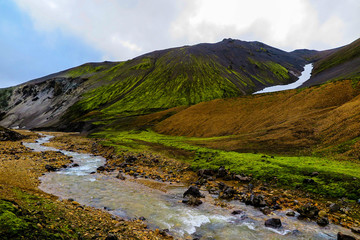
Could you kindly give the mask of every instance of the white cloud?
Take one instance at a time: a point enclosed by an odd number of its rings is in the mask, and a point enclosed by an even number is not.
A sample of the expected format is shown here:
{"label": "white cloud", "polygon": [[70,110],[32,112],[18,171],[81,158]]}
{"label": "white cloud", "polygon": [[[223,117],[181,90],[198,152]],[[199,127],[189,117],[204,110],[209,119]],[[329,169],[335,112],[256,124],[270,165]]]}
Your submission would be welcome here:
{"label": "white cloud", "polygon": [[175,10],[174,4],[166,0],[157,0],[153,1],[143,0],[63,0],[14,0],[25,12],[29,14],[34,23],[35,29],[51,34],[52,31],[59,30],[65,34],[71,35],[83,40],[87,44],[101,51],[107,60],[121,60],[139,55],[145,51],[150,51],[155,47],[161,48],[162,45],[167,45],[167,31],[170,17],[175,14]]}
{"label": "white cloud", "polygon": [[[306,0],[253,0],[249,1],[245,0],[186,0],[187,4],[187,8],[173,23],[171,34],[174,39],[181,38],[192,43],[208,41],[217,41],[224,37],[238,38],[248,40],[257,40],[272,45],[289,50],[300,48],[329,48],[348,43],[358,37],[360,28],[359,23],[360,15],[356,14],[354,8],[360,10],[359,0],[356,2],[352,0],[333,2],[332,8],[336,10],[336,7],[341,5],[341,12],[331,11],[331,15],[320,10],[329,8],[328,2],[324,0],[321,4],[314,5],[316,1]],[[344,21],[343,17],[347,12],[351,13],[353,18],[353,23]],[[355,34],[346,34],[351,31]]]}
{"label": "white cloud", "polygon": [[288,50],[300,48],[310,48],[325,49],[346,44],[359,37],[360,21],[360,0],[346,0],[342,1],[328,0],[211,0],[79,0],[14,0],[32,19],[36,28],[40,31],[51,34],[55,30],[81,39],[89,45],[102,52],[105,60],[123,60],[153,50],[202,42],[216,42],[224,38],[230,37],[245,40],[258,40],[270,45]]}

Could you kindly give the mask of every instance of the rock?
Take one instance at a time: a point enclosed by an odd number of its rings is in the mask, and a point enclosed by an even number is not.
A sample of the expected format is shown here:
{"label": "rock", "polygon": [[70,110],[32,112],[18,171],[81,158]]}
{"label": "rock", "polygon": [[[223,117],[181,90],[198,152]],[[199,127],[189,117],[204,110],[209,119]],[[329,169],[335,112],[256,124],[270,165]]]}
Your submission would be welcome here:
{"label": "rock", "polygon": [[247,182],[251,181],[251,177],[238,175],[235,175],[234,178],[234,180],[242,182]]}
{"label": "rock", "polygon": [[252,192],[253,188],[254,190],[254,185],[250,183],[249,185],[248,183],[248,191],[251,192]]}
{"label": "rock", "polygon": [[71,166],[74,167],[79,167],[79,164],[75,163]]}
{"label": "rock", "polygon": [[344,234],[343,234],[340,232],[338,232],[337,236],[337,240],[356,240],[356,238],[352,236]]}
{"label": "rock", "polygon": [[297,214],[293,211],[290,211],[285,214],[288,216],[293,217]]}
{"label": "rock", "polygon": [[312,172],[309,176],[311,177],[315,177],[319,175],[319,172]]}
{"label": "rock", "polygon": [[210,169],[200,169],[199,171],[198,169],[197,175],[200,177],[209,177],[214,175],[215,173],[215,171]]}
{"label": "rock", "polygon": [[145,221],[146,221],[146,218],[142,216],[138,218],[140,219],[138,220]]}
{"label": "rock", "polygon": [[320,218],[315,222],[318,224],[318,225],[323,227],[328,225],[329,223],[329,221],[327,217],[322,217]]}
{"label": "rock", "polygon": [[233,210],[231,214],[234,215],[238,215],[244,212],[241,210],[234,210],[234,212]]}
{"label": "rock", "polygon": [[233,198],[236,193],[237,193],[236,190],[232,189],[234,188],[228,187],[224,190],[224,191],[220,193],[219,198],[225,199],[229,199]]}
{"label": "rock", "polygon": [[182,203],[186,204],[190,206],[197,206],[201,204],[202,204],[202,202],[199,198],[195,197],[194,197],[190,195],[187,199],[182,200]]}
{"label": "rock", "polygon": [[50,172],[59,170],[57,168],[51,165],[45,165],[45,169],[49,171]]}
{"label": "rock", "polygon": [[320,210],[318,214],[320,218],[327,217],[327,215],[326,211],[322,210],[321,211]]}
{"label": "rock", "polygon": [[335,203],[331,203],[329,207],[329,211],[332,212],[338,212],[340,209],[341,208],[340,205],[339,205]]}
{"label": "rock", "polygon": [[107,240],[118,240],[118,237],[116,235],[112,234],[108,234],[106,238],[104,239]]}
{"label": "rock", "polygon": [[312,179],[304,179],[303,182],[303,184],[316,184],[316,182]]}
{"label": "rock", "polygon": [[276,218],[270,218],[272,219],[268,219],[265,221],[265,225],[266,227],[275,228],[280,228],[282,226],[281,221],[280,219]]}
{"label": "rock", "polygon": [[195,186],[191,185],[193,186],[188,187],[190,188],[184,192],[183,197],[185,198],[187,196],[191,196],[197,198],[205,197],[200,193],[200,192],[199,188]]}
{"label": "rock", "polygon": [[0,141],[17,141],[26,138],[25,136],[16,132],[0,126]]}
{"label": "rock", "polygon": [[121,180],[125,180],[126,179],[125,176],[120,173],[117,173],[119,174],[115,177]]}
{"label": "rock", "polygon": [[270,208],[266,206],[267,207],[261,207],[260,210],[264,215],[268,215],[271,214],[271,209]]}
{"label": "rock", "polygon": [[229,187],[225,184],[226,183],[221,182],[220,183],[219,181],[218,186],[220,190],[224,190],[225,189]]}
{"label": "rock", "polygon": [[253,199],[253,201],[252,205],[255,207],[263,207],[267,206],[267,205],[264,199],[264,196],[260,195],[255,195]]}
{"label": "rock", "polygon": [[100,172],[105,171],[105,167],[103,166],[101,166],[97,168],[97,172],[98,171]]}
{"label": "rock", "polygon": [[222,166],[220,167],[219,167],[217,175],[218,178],[222,178],[229,174],[229,172],[224,168],[226,167]]}
{"label": "rock", "polygon": [[300,214],[299,218],[307,218],[314,219],[318,216],[319,210],[317,207],[310,203],[306,203],[305,205],[296,209]]}

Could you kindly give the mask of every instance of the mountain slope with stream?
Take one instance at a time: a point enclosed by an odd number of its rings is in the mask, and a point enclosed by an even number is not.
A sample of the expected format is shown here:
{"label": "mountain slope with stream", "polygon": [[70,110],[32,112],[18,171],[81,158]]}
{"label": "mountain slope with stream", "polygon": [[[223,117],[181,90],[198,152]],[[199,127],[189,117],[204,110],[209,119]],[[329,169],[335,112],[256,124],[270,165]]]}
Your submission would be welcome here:
{"label": "mountain slope with stream", "polygon": [[[28,82],[12,88],[0,90],[2,95],[0,108],[2,112],[0,124],[7,126],[24,128],[43,128],[48,127],[65,129],[70,127],[79,130],[84,127],[84,123],[90,123],[94,121],[102,121],[106,124],[118,118],[146,114],[178,106],[186,106],[219,98],[227,98],[250,94],[265,87],[280,84],[287,84],[295,81],[308,61],[300,55],[283,51],[259,42],[248,42],[230,39],[226,39],[216,44],[201,44],[157,51],[146,54],[125,62],[90,63]],[[317,51],[309,51],[313,56]]]}

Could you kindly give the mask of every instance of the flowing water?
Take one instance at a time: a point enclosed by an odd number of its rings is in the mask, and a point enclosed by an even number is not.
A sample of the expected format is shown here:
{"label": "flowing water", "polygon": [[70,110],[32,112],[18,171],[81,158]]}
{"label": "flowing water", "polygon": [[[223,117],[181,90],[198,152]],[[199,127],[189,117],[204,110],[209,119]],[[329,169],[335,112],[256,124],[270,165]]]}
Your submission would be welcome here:
{"label": "flowing water", "polygon": [[[130,219],[134,218],[145,217],[149,226],[164,229],[169,229],[171,234],[177,237],[189,235],[202,239],[332,239],[336,239],[336,234],[340,231],[344,233],[351,234],[349,230],[335,225],[329,225],[325,227],[320,227],[315,223],[296,220],[296,217],[289,217],[285,215],[285,211],[276,211],[275,215],[265,216],[259,211],[238,201],[228,202],[237,210],[242,210],[244,214],[236,215],[231,215],[231,210],[220,208],[206,202],[197,207],[190,207],[181,203],[182,195],[186,188],[179,186],[170,187],[166,193],[129,180],[122,181],[115,178],[115,173],[108,175],[93,173],[100,166],[105,164],[105,159],[101,157],[92,155],[60,150],[64,154],[73,157],[74,163],[78,163],[80,167],[71,167],[55,172],[50,172],[41,177],[41,184],[39,188],[44,191],[58,196],[63,199],[71,198],[82,204],[107,210],[114,215]],[[37,151],[59,151],[58,149],[42,146],[41,144],[49,141],[53,136],[44,136],[35,143],[24,143],[25,146]],[[264,226],[265,220],[272,217],[281,218],[283,226],[279,231]]]}
{"label": "flowing water", "polygon": [[304,66],[304,70],[301,74],[301,75],[297,81],[293,83],[285,85],[279,85],[268,87],[254,93],[252,94],[257,94],[264,93],[281,91],[293,89],[299,87],[311,77],[311,73],[313,68],[313,65],[312,64],[308,64]]}

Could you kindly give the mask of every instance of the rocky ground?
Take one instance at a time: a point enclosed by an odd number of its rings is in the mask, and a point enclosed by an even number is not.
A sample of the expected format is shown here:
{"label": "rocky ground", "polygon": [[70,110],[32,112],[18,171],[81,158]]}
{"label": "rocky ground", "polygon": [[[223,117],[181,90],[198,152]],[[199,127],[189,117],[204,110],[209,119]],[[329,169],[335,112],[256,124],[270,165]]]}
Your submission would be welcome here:
{"label": "rocky ground", "polygon": [[[225,201],[236,199],[254,207],[265,214],[270,216],[272,211],[280,209],[286,210],[289,216],[293,216],[296,212],[300,214],[299,221],[316,221],[320,226],[324,226],[331,222],[352,229],[354,233],[359,233],[359,205],[343,199],[334,200],[324,199],[301,192],[281,189],[255,181],[249,176],[234,175],[223,168],[212,170],[205,169],[195,172],[186,163],[151,153],[134,154],[127,152],[116,153],[113,148],[101,145],[99,140],[85,138],[77,134],[59,133],[50,133],[56,136],[48,145],[56,148],[86,153],[91,153],[104,156],[107,160],[107,164],[97,170],[105,174],[117,171],[117,178],[140,182],[150,187],[166,191],[167,185],[181,185],[192,186],[184,196],[184,204],[197,205],[205,200],[229,209],[234,214],[238,214],[237,209],[233,209]],[[58,168],[70,163],[71,159],[58,152],[35,153],[24,147],[20,141],[2,141],[0,145],[0,199],[0,223],[4,214],[4,209],[13,208],[16,218],[11,220],[19,223],[14,230],[0,229],[3,238],[10,234],[28,233],[44,237],[39,239],[55,239],[59,238],[72,239],[172,239],[166,232],[158,229],[154,230],[149,230],[144,222],[139,220],[127,221],[111,216],[107,212],[83,206],[71,200],[60,200],[37,189],[39,182],[38,178],[51,167]],[[22,131],[28,138],[22,141],[34,141],[38,136],[34,133]],[[213,199],[209,194],[217,196]],[[207,193],[204,199],[202,193]],[[274,226],[278,224],[275,219]]]}
{"label": "rocky ground", "polygon": [[[149,230],[144,222],[138,220],[128,221],[114,217],[105,211],[95,209],[90,207],[82,206],[76,202],[71,200],[60,200],[56,197],[45,193],[38,189],[39,182],[38,178],[52,167],[58,168],[70,163],[71,159],[59,152],[36,153],[24,147],[19,140],[17,141],[0,141],[0,239],[7,239],[117,239],[167,239],[171,238],[164,233],[158,230]],[[27,137],[21,141],[33,141],[39,136],[33,132],[19,131]],[[77,146],[87,146],[90,142],[81,138],[76,138]],[[58,145],[65,144],[67,148],[72,148],[68,140],[64,143],[58,143],[55,139],[54,144]],[[88,147],[84,150],[89,151]]]}
{"label": "rocky ground", "polygon": [[[265,185],[258,181],[253,180],[250,176],[235,175],[231,173],[223,167],[216,170],[203,169],[196,172],[191,170],[188,164],[162,156],[151,153],[140,153],[135,154],[127,152],[116,153],[113,148],[102,146],[97,140],[93,139],[83,138],[77,135],[70,136],[62,134],[57,134],[57,137],[49,145],[59,148],[81,152],[90,152],[104,156],[108,160],[105,166],[98,168],[98,171],[105,174],[118,171],[117,178],[140,182],[154,188],[166,191],[166,186],[173,184],[181,184],[194,186],[184,199],[184,203],[192,205],[197,205],[204,201],[210,201],[225,208],[229,208],[235,214],[237,214],[237,210],[230,207],[225,200],[239,200],[258,209],[265,215],[270,215],[273,210],[286,210],[288,216],[298,215],[299,221],[314,221],[320,226],[325,226],[331,223],[337,224],[350,229],[356,234],[360,234],[360,205],[345,199],[325,199],[317,195],[312,195],[300,191],[281,189],[276,187],[276,182],[271,185]],[[199,192],[198,189],[208,193],[204,199]],[[217,196],[217,198],[211,198],[209,194]],[[157,181],[147,181],[149,179]]]}

